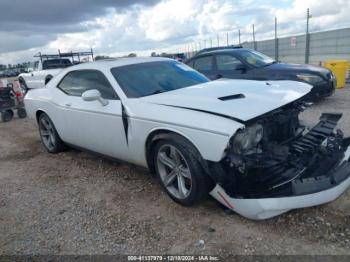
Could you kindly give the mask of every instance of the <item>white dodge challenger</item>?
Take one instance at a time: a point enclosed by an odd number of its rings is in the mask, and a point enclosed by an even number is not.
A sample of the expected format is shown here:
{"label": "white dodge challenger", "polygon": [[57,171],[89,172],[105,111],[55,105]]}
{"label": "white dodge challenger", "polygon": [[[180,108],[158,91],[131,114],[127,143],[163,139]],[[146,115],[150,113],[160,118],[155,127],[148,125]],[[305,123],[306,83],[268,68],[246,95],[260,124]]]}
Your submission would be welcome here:
{"label": "white dodge challenger", "polygon": [[183,205],[190,206],[210,194],[225,206],[250,219],[266,219],[294,209],[318,205],[332,201],[342,194],[350,185],[349,138],[344,138],[342,132],[334,129],[342,114],[322,114],[320,122],[311,128],[304,126],[299,120],[298,115],[305,107],[303,99],[309,92],[311,87],[307,84],[290,81],[276,81],[222,80],[210,82],[206,77],[186,65],[170,59],[160,58],[128,58],[81,64],[65,69],[52,79],[46,87],[29,91],[25,98],[25,104],[29,115],[38,125],[42,142],[49,153],[59,153],[66,145],[81,148],[148,168],[157,175],[164,189],[172,199]]}

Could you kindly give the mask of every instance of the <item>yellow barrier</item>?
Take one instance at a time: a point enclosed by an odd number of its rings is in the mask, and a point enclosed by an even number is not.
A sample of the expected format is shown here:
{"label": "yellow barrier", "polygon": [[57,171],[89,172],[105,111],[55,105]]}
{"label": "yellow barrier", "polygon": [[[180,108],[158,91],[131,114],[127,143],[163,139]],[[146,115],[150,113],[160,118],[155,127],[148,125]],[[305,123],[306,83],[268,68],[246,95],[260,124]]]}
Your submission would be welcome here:
{"label": "yellow barrier", "polygon": [[329,60],[325,62],[324,66],[332,71],[336,78],[337,84],[336,88],[341,88],[345,87],[346,78],[347,72],[349,66],[349,62],[346,60]]}

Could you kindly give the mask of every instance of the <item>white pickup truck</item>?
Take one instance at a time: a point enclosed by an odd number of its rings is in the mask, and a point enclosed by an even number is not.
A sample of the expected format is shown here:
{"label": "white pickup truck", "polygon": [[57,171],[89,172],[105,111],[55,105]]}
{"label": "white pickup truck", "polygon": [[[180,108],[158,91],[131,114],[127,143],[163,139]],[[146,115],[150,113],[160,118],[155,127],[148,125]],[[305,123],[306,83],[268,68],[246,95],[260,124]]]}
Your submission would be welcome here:
{"label": "white pickup truck", "polygon": [[29,89],[42,88],[55,76],[63,69],[72,65],[75,64],[88,61],[94,61],[93,50],[85,52],[75,52],[61,53],[59,49],[57,54],[43,54],[40,52],[33,56],[38,60],[33,62],[27,67],[26,72],[19,75],[18,78],[20,84],[23,92],[26,93]]}
{"label": "white pickup truck", "polygon": [[18,76],[19,81],[22,87],[22,89],[26,90],[31,89],[44,87],[53,77],[59,73],[62,69],[72,65],[71,59],[66,58],[59,58],[55,59],[50,59],[41,61],[41,60],[30,63],[29,67],[27,68],[26,73],[23,73]]}

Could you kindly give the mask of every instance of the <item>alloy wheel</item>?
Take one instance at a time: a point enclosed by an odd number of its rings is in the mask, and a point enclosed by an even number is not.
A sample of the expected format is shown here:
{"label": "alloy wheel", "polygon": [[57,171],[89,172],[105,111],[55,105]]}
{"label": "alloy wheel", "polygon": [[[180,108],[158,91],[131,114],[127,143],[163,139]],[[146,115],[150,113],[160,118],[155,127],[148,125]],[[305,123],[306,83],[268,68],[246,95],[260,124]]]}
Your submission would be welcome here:
{"label": "alloy wheel", "polygon": [[179,150],[173,146],[168,144],[165,144],[159,148],[157,156],[157,165],[159,174],[162,181],[168,192],[173,196],[179,199],[185,199],[190,195],[192,187],[192,179],[191,172],[187,163],[185,159]]}
{"label": "alloy wheel", "polygon": [[47,117],[42,117],[40,120],[39,126],[40,128],[40,133],[42,140],[44,144],[49,150],[53,150],[55,147],[56,143],[55,132],[53,127],[50,121]]}

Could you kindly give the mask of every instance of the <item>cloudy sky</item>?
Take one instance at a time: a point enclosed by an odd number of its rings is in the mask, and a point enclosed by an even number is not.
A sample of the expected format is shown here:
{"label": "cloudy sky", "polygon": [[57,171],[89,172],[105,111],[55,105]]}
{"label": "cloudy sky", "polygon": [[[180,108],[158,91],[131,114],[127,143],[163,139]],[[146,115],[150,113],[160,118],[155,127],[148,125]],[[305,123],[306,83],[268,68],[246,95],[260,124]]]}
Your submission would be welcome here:
{"label": "cloudy sky", "polygon": [[0,0],[0,64],[12,63],[33,60],[32,56],[39,51],[45,52],[70,51],[83,51],[92,47],[96,54],[112,55],[116,56],[135,52],[140,55],[148,55],[153,51],[159,52],[163,51],[178,52],[210,45],[210,38],[215,46],[219,35],[219,43],[226,43],[226,32],[229,32],[229,40],[230,44],[238,42],[237,32],[238,28],[242,31],[242,41],[252,41],[252,24],[255,24],[256,40],[266,39],[273,36],[274,20],[277,16],[279,36],[284,36],[303,33],[305,29],[306,8],[310,8],[313,17],[310,22],[310,31],[318,31],[346,27],[350,27],[350,0],[194,0],[24,0]]}

